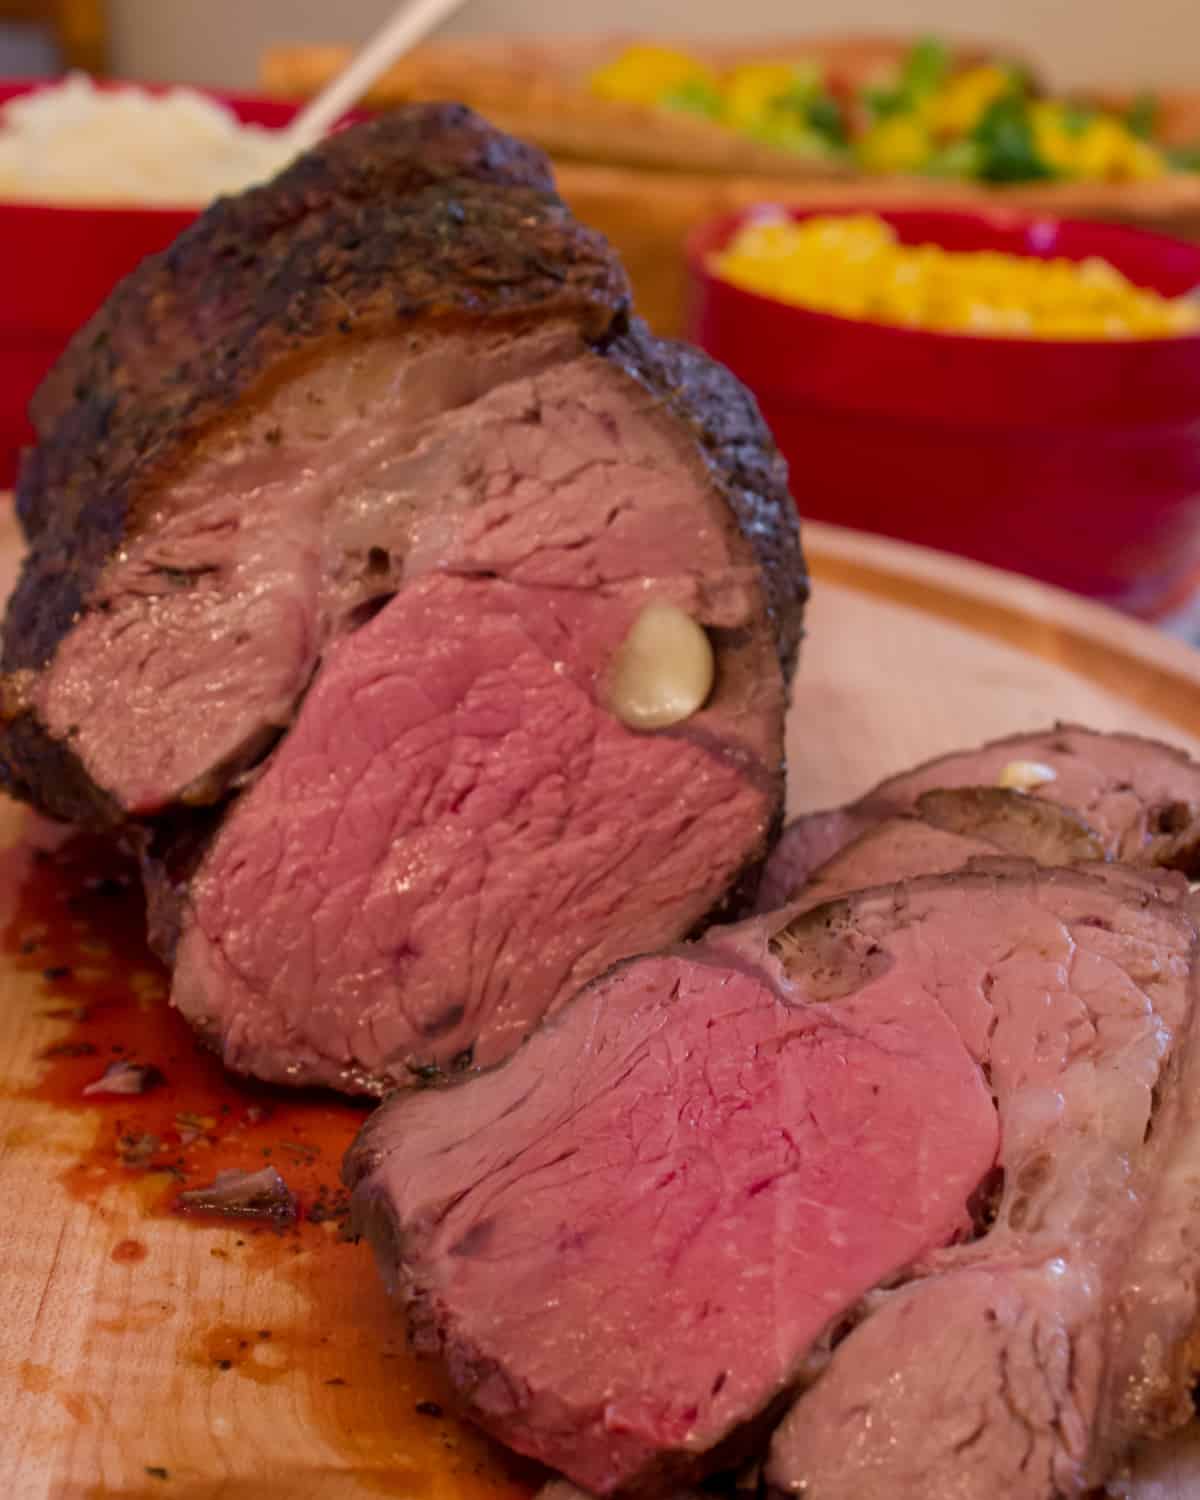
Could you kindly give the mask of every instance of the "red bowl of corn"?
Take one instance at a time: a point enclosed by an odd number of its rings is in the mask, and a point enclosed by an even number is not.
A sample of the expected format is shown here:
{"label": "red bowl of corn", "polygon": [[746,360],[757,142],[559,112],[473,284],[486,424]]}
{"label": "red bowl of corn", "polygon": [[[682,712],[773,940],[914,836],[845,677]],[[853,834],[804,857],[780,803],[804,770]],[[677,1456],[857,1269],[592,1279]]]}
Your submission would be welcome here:
{"label": "red bowl of corn", "polygon": [[[739,252],[764,226],[781,241],[810,222],[809,239],[834,218],[818,209],[793,212],[765,207],[701,226],[688,241],[691,337],[751,387],[791,467],[793,492],[803,514],[939,548],[1035,576],[1147,618],[1166,614],[1200,586],[1200,311],[1183,299],[1200,285],[1200,247],[1124,226],[937,211],[862,211],[894,241],[888,296],[861,293],[865,272],[848,251],[812,258],[787,276],[763,274]],[[1089,325],[1086,307],[1070,313],[1040,281],[1034,312],[988,308],[980,251],[998,281],[1028,282],[1030,259],[1052,262],[1059,277],[1086,270],[1098,287],[1114,271],[1151,295],[1136,305],[1173,300],[1151,337],[1111,316],[1111,295]],[[968,305],[956,309],[940,294],[936,274],[922,306],[904,306],[904,275],[920,277],[922,255],[929,264],[971,269]]]}
{"label": "red bowl of corn", "polygon": [[[180,161],[178,202],[140,203],[133,201],[36,202],[8,196],[0,204],[0,488],[12,486],[21,448],[33,439],[26,412],[31,394],[77,328],[89,318],[120,279],[148,255],[163,249],[199,214],[206,197],[189,188],[187,162]],[[265,98],[194,91],[228,108],[239,123],[276,129],[290,123],[297,106]],[[46,82],[13,81],[0,85],[0,107],[55,86]],[[103,92],[133,88],[148,98],[160,97],[165,90],[106,82]],[[88,185],[87,197],[104,191],[103,186]],[[97,157],[103,157],[103,141],[97,141]],[[96,176],[103,176],[103,161],[96,164]]]}

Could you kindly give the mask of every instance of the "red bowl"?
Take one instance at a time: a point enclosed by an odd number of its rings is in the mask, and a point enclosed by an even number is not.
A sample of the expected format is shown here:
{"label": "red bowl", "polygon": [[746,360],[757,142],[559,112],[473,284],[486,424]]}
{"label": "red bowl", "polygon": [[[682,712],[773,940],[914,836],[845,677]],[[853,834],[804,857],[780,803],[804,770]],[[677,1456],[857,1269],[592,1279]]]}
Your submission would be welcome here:
{"label": "red bowl", "polygon": [[[68,206],[0,202],[0,489],[12,486],[20,451],[34,437],[26,415],[29,397],[77,328],[92,315],[115,285],[146,256],[165,248],[197,215],[200,207]],[[213,93],[244,122],[275,128],[285,126],[296,115],[296,105],[257,97]],[[23,81],[0,84],[0,105],[46,83]]]}
{"label": "red bowl", "polygon": [[[689,239],[690,336],[752,388],[791,468],[793,489],[803,514],[955,552],[1029,574],[1147,617],[1167,612],[1200,583],[1200,335],[1129,341],[1040,341],[913,330],[808,311],[730,285],[709,270],[709,255],[724,247],[752,211],[701,226]],[[993,249],[1042,257],[1103,257],[1139,284],[1173,296],[1200,285],[1200,247],[1124,226],[934,211],[879,211],[905,243],[932,242],[953,250]],[[823,210],[791,212],[796,220]]]}

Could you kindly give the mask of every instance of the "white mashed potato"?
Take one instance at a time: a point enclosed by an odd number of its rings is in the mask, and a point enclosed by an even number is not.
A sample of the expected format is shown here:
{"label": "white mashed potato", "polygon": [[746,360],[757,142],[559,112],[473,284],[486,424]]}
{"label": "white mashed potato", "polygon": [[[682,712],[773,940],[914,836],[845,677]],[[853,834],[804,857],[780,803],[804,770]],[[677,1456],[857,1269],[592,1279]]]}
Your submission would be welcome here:
{"label": "white mashed potato", "polygon": [[58,84],[14,99],[0,110],[0,199],[58,203],[203,205],[220,194],[236,192],[272,176],[285,164],[289,152],[280,132],[240,123],[230,109],[195,90],[177,87],[159,95],[135,88],[99,90],[87,76],[76,74]]}

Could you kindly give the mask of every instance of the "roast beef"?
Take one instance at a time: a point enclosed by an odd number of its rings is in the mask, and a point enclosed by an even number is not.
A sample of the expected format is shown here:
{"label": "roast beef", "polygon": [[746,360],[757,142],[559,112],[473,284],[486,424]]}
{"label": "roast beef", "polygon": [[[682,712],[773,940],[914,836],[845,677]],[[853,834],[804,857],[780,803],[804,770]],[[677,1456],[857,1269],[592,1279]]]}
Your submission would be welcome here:
{"label": "roast beef", "polygon": [[[792,899],[816,870],[850,842],[885,819],[912,814],[925,794],[960,787],[1013,789],[1069,810],[1081,821],[1080,839],[1091,835],[1103,856],[1139,865],[1160,865],[1200,876],[1200,766],[1179,749],[1131,734],[1105,733],[1061,723],[1049,730],[1007,737],[976,749],[947,755],[889,779],[849,806],[804,815],[789,825],[771,857],[759,894],[760,909],[769,910]],[[1028,853],[1029,826],[995,819],[985,838],[1001,847]],[[1056,845],[1062,831],[1050,830],[1051,843]],[[922,817],[936,822],[927,805]],[[1091,857],[1092,851],[1081,847],[1079,857]]]}
{"label": "roast beef", "polygon": [[[627,282],[606,243],[574,222],[555,195],[545,159],[457,108],[426,105],[339,135],[265,187],[216,205],[166,253],[144,262],[78,336],[33,403],[40,443],[23,470],[17,502],[32,550],[10,610],[4,655],[10,725],[5,753],[12,783],[61,816],[105,820],[156,811],[178,798],[214,797],[290,716],[326,641],[409,568],[438,562],[435,514],[454,507],[454,496],[430,496],[419,443],[422,425],[520,376],[533,376],[596,348],[610,356],[592,378],[619,386],[618,368],[653,388],[693,446],[717,455],[725,497],[772,568],[771,597],[783,657],[795,652],[801,579],[780,465],[744,392],[700,359],[637,337],[613,348],[628,323]],[[613,543],[630,542],[617,515]]]}
{"label": "roast beef", "polygon": [[[5,629],[2,763],[10,788],[54,815],[119,829],[143,847],[156,941],[175,966],[174,999],[235,1068],[270,1079],[370,1090],[501,1057],[554,1005],[619,958],[675,940],[753,884],[782,806],[782,718],[806,586],[784,467],[746,391],[697,352],[653,339],[631,314],[624,274],[604,241],[574,222],[554,192],[545,160],[456,106],[419,106],[340,134],[266,186],[215,206],[165,254],[145,262],[78,337],[34,403],[40,444],[22,473],[19,506],[31,548]],[[651,730],[630,727],[614,682],[623,644],[650,605],[678,610],[706,634],[716,663],[712,693],[690,718]]]}
{"label": "roast beef", "polygon": [[[784,1423],[772,1446],[771,1484],[807,1497],[923,1495],[924,1500],[1072,1494],[1140,1430],[1176,1418],[1186,1383],[1182,1347],[1194,1316],[1196,1253],[1187,1241],[1182,1168],[1197,1109],[1183,1092],[1195,1067],[1191,1001],[1195,932],[1180,878],[1099,866],[1097,875],[995,860],[966,873],[917,880],[712,932],[699,944],[624,964],[589,988],[504,1064],[470,1083],[396,1096],[373,1115],[346,1160],[354,1217],[406,1311],[414,1346],[442,1361],[471,1416],[496,1436],[599,1494],[648,1491],[692,1480],[754,1448],[788,1394],[815,1381]],[[1153,1264],[1164,1216],[1171,1254]]]}
{"label": "roast beef", "polygon": [[854,898],[824,926],[862,942],[881,941],[893,955],[911,943],[923,956],[943,1005],[989,1074],[1001,1117],[1003,1187],[992,1228],[978,1241],[938,1251],[910,1269],[902,1285],[879,1295],[775,1434],[766,1476],[777,1493],[834,1500],[885,1500],[918,1492],[928,1500],[1048,1500],[1085,1494],[1104,1480],[1137,1437],[1162,1433],[1190,1419],[1200,1250],[1195,1231],[1196,1176],[1200,1168],[1200,1031],[1194,921],[1177,893],[1116,874],[1104,882],[1055,872],[1016,926],[941,940],[923,915],[937,896],[926,882],[897,899],[881,892]]}
{"label": "roast beef", "polygon": [[795,907],[812,907],[852,892],[917,876],[952,872],[979,858],[991,858],[1002,852],[1024,856],[1046,866],[1057,866],[1104,859],[1103,842],[1068,808],[1015,791],[990,787],[961,787],[925,792],[917,799],[912,813],[885,818],[859,833],[809,876],[796,894]]}

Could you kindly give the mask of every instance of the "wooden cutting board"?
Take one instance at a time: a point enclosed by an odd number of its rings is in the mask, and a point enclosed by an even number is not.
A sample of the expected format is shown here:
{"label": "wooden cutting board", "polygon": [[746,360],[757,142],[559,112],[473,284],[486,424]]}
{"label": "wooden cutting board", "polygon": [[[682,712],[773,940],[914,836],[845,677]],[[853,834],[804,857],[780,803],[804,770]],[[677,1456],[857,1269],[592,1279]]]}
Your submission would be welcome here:
{"label": "wooden cutting board", "polygon": [[[361,1115],[355,1107],[317,1099],[294,1100],[227,1081],[165,1008],[163,976],[141,945],[139,901],[106,854],[56,834],[15,806],[0,801],[0,1491],[9,1500],[288,1500],[356,1500],[385,1495],[447,1500],[519,1500],[539,1478],[454,1422],[434,1378],[413,1364],[365,1249],[340,1240],[335,1170]],[[789,732],[793,811],[843,800],[892,770],[944,750],[1061,717],[1162,735],[1200,754],[1200,653],[1048,588],[898,544],[813,525],[807,533],[817,587]],[[209,1181],[219,1167],[278,1165],[310,1216],[286,1232],[185,1219],[172,1206],[180,1188]],[[1139,1500],[1194,1500],[1200,1493],[1200,1446],[1191,1435],[1156,1454],[1129,1493]],[[143,1096],[85,1098],[81,1090],[121,1056],[157,1065],[167,1081]],[[7,507],[0,515],[0,586],[7,587],[17,562],[16,533]]]}

